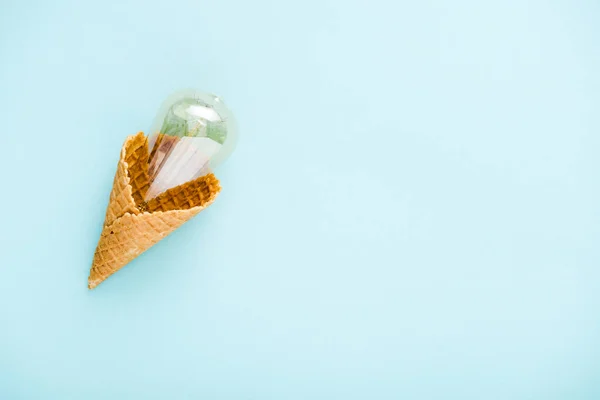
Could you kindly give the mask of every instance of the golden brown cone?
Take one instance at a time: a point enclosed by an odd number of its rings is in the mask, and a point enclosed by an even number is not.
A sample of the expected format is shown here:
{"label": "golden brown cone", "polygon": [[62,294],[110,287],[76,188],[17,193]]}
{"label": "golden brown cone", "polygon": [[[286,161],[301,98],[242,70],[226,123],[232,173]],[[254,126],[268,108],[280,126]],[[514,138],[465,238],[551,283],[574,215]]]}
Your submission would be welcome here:
{"label": "golden brown cone", "polygon": [[134,136],[132,140],[128,141],[125,156],[125,161],[128,167],[128,176],[132,192],[133,199],[136,204],[141,204],[144,200],[145,195],[149,188],[150,184],[148,169],[148,140],[141,132]]}
{"label": "golden brown cone", "polygon": [[121,153],[113,183],[113,187],[111,192],[106,214],[104,225],[109,225],[117,218],[128,212],[134,214],[140,213],[133,198],[133,189],[130,184],[130,180],[128,176],[128,165],[125,160],[127,156],[127,150],[145,138],[141,132],[136,135],[129,136],[126,140],[122,148]]}
{"label": "golden brown cone", "polygon": [[[212,173],[168,190],[147,203],[140,202],[136,203],[135,198],[142,200],[144,191],[148,188],[147,166],[148,160],[147,140],[142,132],[136,135],[128,137],[123,146],[110,198],[103,230],[95,254],[88,281],[88,286],[91,290],[107,278],[204,209],[214,201],[220,190],[219,182]],[[135,176],[135,181],[129,178]]]}

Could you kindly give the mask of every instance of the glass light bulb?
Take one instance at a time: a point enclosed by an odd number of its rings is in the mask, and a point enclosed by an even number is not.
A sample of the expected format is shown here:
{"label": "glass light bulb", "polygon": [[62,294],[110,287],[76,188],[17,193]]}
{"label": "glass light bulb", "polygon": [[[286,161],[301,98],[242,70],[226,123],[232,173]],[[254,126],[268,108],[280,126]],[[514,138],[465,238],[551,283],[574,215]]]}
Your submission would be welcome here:
{"label": "glass light bulb", "polygon": [[232,113],[218,96],[194,90],[185,90],[174,93],[164,102],[157,115],[152,128],[148,144],[150,153],[148,170],[150,186],[145,196],[146,201],[169,189],[205,175],[228,158],[235,148],[238,136],[237,125]]}

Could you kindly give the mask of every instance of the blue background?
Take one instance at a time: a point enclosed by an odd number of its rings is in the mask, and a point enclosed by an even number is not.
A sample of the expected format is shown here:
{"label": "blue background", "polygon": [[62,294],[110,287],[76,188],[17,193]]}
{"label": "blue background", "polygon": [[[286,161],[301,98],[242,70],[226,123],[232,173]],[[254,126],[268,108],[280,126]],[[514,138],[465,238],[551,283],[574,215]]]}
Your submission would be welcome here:
{"label": "blue background", "polygon": [[[595,1],[390,1],[307,0],[300,2],[262,0],[53,2],[0,2],[0,94],[2,195],[0,199],[0,399],[600,399],[600,76],[600,4]],[[88,271],[101,227],[121,144],[126,136],[149,127],[162,100],[175,89],[194,87],[221,94],[240,120],[241,140],[232,158],[217,171],[224,188],[221,198],[209,209],[90,293],[86,287]]]}

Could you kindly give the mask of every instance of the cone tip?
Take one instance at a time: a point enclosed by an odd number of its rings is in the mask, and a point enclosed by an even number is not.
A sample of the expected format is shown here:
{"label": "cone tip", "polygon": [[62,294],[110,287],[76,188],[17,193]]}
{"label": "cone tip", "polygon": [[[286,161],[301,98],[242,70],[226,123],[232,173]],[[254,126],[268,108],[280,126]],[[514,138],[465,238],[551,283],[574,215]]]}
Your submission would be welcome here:
{"label": "cone tip", "polygon": [[92,279],[90,276],[88,279],[88,289],[92,290],[93,289],[100,283],[100,281],[96,279]]}

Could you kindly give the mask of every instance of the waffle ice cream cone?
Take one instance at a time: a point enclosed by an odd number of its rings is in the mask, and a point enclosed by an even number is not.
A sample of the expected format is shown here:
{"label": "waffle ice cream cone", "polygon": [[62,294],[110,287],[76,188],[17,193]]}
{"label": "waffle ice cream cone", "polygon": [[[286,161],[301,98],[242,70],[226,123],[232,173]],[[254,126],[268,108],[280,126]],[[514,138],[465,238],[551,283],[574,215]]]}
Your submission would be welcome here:
{"label": "waffle ice cream cone", "polygon": [[148,166],[149,151],[147,139],[142,132],[127,138],[122,149],[105,218],[104,227],[94,257],[88,280],[88,287],[92,289],[121,268],[186,222],[213,202],[220,191],[219,180],[211,173],[200,177],[165,191],[145,203],[144,198],[150,185]]}

